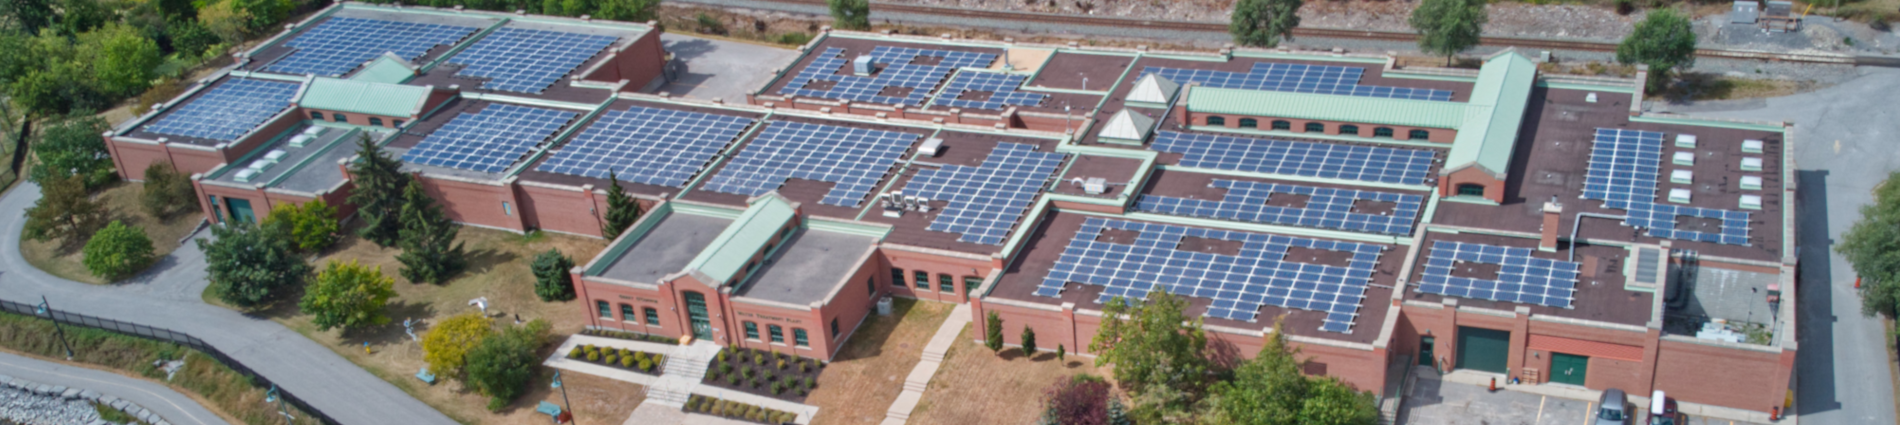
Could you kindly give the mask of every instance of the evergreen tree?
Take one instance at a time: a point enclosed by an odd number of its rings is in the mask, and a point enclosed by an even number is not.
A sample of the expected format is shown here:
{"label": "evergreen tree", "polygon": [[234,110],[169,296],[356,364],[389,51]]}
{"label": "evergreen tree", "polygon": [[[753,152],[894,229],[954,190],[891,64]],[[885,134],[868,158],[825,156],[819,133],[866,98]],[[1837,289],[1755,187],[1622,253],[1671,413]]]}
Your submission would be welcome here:
{"label": "evergreen tree", "polygon": [[466,266],[464,245],[454,242],[461,226],[451,221],[427,194],[420,182],[411,180],[403,193],[404,203],[401,209],[400,247],[405,251],[396,257],[403,265],[399,273],[412,282],[442,284]]}
{"label": "evergreen tree", "polygon": [[357,206],[357,216],[362,223],[356,232],[359,236],[385,248],[397,245],[400,238],[402,208],[404,204],[403,190],[409,185],[411,177],[401,172],[400,160],[389,156],[366,134],[359,139],[358,150],[358,160],[350,166],[351,181],[355,186],[348,198],[349,203]]}
{"label": "evergreen tree", "polygon": [[1423,52],[1446,56],[1448,66],[1452,56],[1480,43],[1483,25],[1488,21],[1484,0],[1423,0],[1407,21],[1419,33],[1418,44]]}
{"label": "evergreen tree", "polygon": [[24,34],[38,34],[40,29],[51,25],[55,14],[50,0],[0,0],[0,29],[15,28]]}
{"label": "evergreen tree", "polygon": [[607,190],[608,209],[602,229],[603,236],[610,240],[615,239],[639,219],[641,212],[638,202],[625,192],[619,184],[616,174],[610,170],[610,181]]}
{"label": "evergreen tree", "polygon": [[1034,332],[1031,328],[1026,325],[1020,335],[1021,349],[1025,357],[1032,360],[1036,353],[1037,349]]}
{"label": "evergreen tree", "polygon": [[213,293],[223,302],[243,308],[250,308],[266,304],[280,288],[299,286],[305,282],[312,269],[302,258],[295,255],[293,247],[287,236],[274,234],[242,220],[220,226],[211,226],[213,238],[197,240],[198,247],[205,253],[206,268]]}
{"label": "evergreen tree", "polygon": [[1118,397],[1111,395],[1108,397],[1107,418],[1107,425],[1134,425],[1128,414],[1127,409]]}
{"label": "evergreen tree", "polygon": [[1300,24],[1298,9],[1303,6],[1303,0],[1239,0],[1231,17],[1229,29],[1237,43],[1244,46],[1265,47],[1275,47],[1283,40],[1292,40],[1292,30]]}
{"label": "evergreen tree", "polygon": [[995,353],[1000,351],[1003,347],[1002,320],[996,311],[991,311],[987,313],[986,322],[986,336],[985,345]]}
{"label": "evergreen tree", "polygon": [[531,264],[531,268],[536,280],[535,292],[542,301],[565,301],[574,299],[575,297],[570,271],[575,265],[572,260],[557,250],[552,248],[547,251],[537,255]]}
{"label": "evergreen tree", "polygon": [[1062,344],[1058,344],[1055,355],[1058,357],[1058,361],[1061,362],[1066,360],[1066,347]]}

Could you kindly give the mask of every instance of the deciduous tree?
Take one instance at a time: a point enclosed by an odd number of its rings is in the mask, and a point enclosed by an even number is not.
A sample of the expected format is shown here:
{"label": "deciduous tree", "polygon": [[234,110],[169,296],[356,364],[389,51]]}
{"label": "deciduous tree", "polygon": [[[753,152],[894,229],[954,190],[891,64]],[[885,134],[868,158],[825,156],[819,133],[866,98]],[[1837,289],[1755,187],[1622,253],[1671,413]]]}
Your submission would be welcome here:
{"label": "deciduous tree", "polygon": [[1226,424],[1292,425],[1301,423],[1302,399],[1306,392],[1307,382],[1300,369],[1300,363],[1295,357],[1297,351],[1289,347],[1284,331],[1284,316],[1276,322],[1263,347],[1255,358],[1244,361],[1235,369],[1233,379],[1215,383],[1211,389],[1213,410],[1210,422]]}
{"label": "deciduous tree", "polygon": [[1639,63],[1649,65],[1647,89],[1653,93],[1665,89],[1673,72],[1678,69],[1693,66],[1697,39],[1688,17],[1672,9],[1661,9],[1648,14],[1618,46],[1616,52],[1616,61],[1626,64]]}
{"label": "deciduous tree", "polygon": [[491,397],[487,407],[492,411],[497,411],[525,392],[540,360],[535,353],[544,343],[550,325],[544,320],[536,319],[525,325],[508,328],[500,334],[483,340],[466,354],[467,383],[480,393]]}
{"label": "deciduous tree", "polygon": [[384,311],[388,299],[396,295],[393,289],[393,279],[383,275],[378,267],[365,267],[352,260],[346,263],[331,260],[316,276],[315,280],[306,290],[298,305],[301,311],[312,316],[313,325],[324,331],[334,328],[342,328],[347,331],[383,325],[390,322]]}
{"label": "deciduous tree", "polygon": [[[116,98],[133,95],[148,89],[156,68],[164,61],[157,43],[141,34],[135,27],[113,23],[81,35],[82,53],[89,55],[94,79],[99,90],[109,96]],[[98,132],[93,132],[93,139],[101,139]]]}
{"label": "deciduous tree", "polygon": [[1100,353],[1096,360],[1097,366],[1112,365],[1116,380],[1137,399],[1137,408],[1155,412],[1181,412],[1201,394],[1210,365],[1204,354],[1207,340],[1199,318],[1189,319],[1185,312],[1188,304],[1185,299],[1167,292],[1163,286],[1158,285],[1148,293],[1148,300],[1132,306],[1127,299],[1116,297],[1105,306],[1102,324],[1089,347],[1089,352]]}
{"label": "deciduous tree", "polygon": [[428,196],[420,182],[412,180],[404,191],[404,204],[401,210],[403,227],[400,232],[402,252],[396,259],[404,265],[400,271],[403,276],[413,282],[443,284],[466,267],[464,246],[454,241],[461,226],[449,220],[433,199]]}
{"label": "deciduous tree", "polygon": [[871,29],[869,17],[870,13],[870,0],[827,0],[831,14],[834,19],[834,27],[841,29],[862,31]]}
{"label": "deciduous tree", "polygon": [[1358,391],[1333,376],[1310,380],[1301,408],[1300,416],[1302,425],[1374,425],[1379,423],[1379,412],[1375,397],[1369,392]]}
{"label": "deciduous tree", "polygon": [[1446,56],[1448,65],[1451,57],[1480,43],[1483,25],[1489,21],[1484,0],[1423,0],[1410,16],[1408,22],[1419,34],[1418,43],[1421,50],[1427,53]]}
{"label": "deciduous tree", "polygon": [[574,299],[575,297],[570,271],[575,265],[572,260],[557,250],[552,248],[537,255],[531,264],[531,268],[536,280],[535,292],[542,301],[565,301]]}
{"label": "deciduous tree", "polygon": [[197,245],[204,254],[212,292],[223,302],[243,308],[251,308],[267,304],[281,289],[304,285],[311,272],[311,267],[301,257],[297,256],[288,238],[245,222],[234,220],[222,226],[211,226],[214,238],[197,240]]}
{"label": "deciduous tree", "polygon": [[263,221],[262,226],[274,228],[273,231],[286,236],[300,252],[309,253],[321,250],[334,244],[340,231],[340,224],[336,216],[337,211],[322,200],[316,199],[299,205],[286,203],[276,205]]}
{"label": "deciduous tree", "polygon": [[607,190],[608,209],[602,229],[603,236],[607,239],[611,240],[616,238],[638,220],[641,213],[639,204],[620,186],[616,174],[610,171],[610,180]]}
{"label": "deciduous tree", "polygon": [[662,0],[599,0],[595,16],[603,19],[632,22],[646,22],[656,19],[656,12]]}
{"label": "deciduous tree", "polygon": [[1303,0],[1239,0],[1231,17],[1229,29],[1238,45],[1273,48],[1283,40],[1292,40],[1292,31],[1301,23],[1297,12],[1303,5]]}
{"label": "deciduous tree", "polygon": [[114,165],[101,135],[109,126],[101,119],[94,116],[63,121],[45,128],[33,146],[33,150],[40,163],[31,169],[29,180],[46,185],[48,180],[76,176],[81,178],[86,190],[94,190],[116,179]]}
{"label": "deciduous tree", "polygon": [[178,170],[169,162],[153,162],[145,171],[141,204],[149,214],[162,218],[168,218],[199,205],[195,200],[195,193],[188,176]]}
{"label": "deciduous tree", "polygon": [[1108,400],[1112,397],[1109,392],[1111,386],[1098,377],[1084,374],[1070,377],[1063,377],[1044,391],[1042,400],[1048,422],[1063,425],[1108,425]]}
{"label": "deciduous tree", "polygon": [[149,267],[155,260],[153,244],[142,229],[136,226],[129,226],[115,220],[92,236],[83,249],[83,265],[94,275],[110,281],[114,281],[137,273]]}
{"label": "deciduous tree", "polygon": [[400,161],[390,156],[377,144],[364,134],[358,141],[357,153],[358,159],[348,167],[354,188],[348,198],[349,203],[357,206],[356,218],[362,222],[356,232],[359,236],[385,248],[397,245],[400,239],[401,213],[404,202],[403,190],[410,184],[411,176],[402,173]]}
{"label": "deciduous tree", "polygon": [[491,321],[477,312],[469,312],[453,316],[438,323],[422,338],[421,345],[425,353],[425,359],[431,371],[440,376],[459,376],[465,364],[467,353],[485,339],[494,334]]}
{"label": "deciduous tree", "polygon": [[27,220],[24,226],[24,236],[30,239],[44,241],[57,239],[70,246],[79,245],[107,223],[108,213],[103,205],[91,199],[80,176],[48,179],[41,187],[42,192],[34,207],[27,209]]}
{"label": "deciduous tree", "polygon": [[1842,237],[1842,241],[1835,249],[1848,260],[1863,283],[1859,289],[1863,314],[1870,315],[1878,314],[1888,318],[1894,318],[1900,305],[1900,172],[1890,172],[1887,178],[1873,190],[1873,202],[1860,208],[1861,218]]}
{"label": "deciduous tree", "polygon": [[55,15],[51,2],[47,0],[0,0],[0,29],[16,29],[25,34],[37,34],[40,29],[51,25]]}

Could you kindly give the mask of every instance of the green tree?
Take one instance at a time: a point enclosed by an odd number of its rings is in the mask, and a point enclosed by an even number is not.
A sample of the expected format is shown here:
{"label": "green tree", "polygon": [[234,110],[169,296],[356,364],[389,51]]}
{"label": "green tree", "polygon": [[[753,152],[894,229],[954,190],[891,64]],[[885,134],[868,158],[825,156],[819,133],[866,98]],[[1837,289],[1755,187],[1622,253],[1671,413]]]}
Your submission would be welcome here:
{"label": "green tree", "polygon": [[[81,51],[89,54],[93,76],[100,91],[114,98],[138,94],[149,88],[155,69],[164,61],[157,43],[141,34],[135,27],[114,23],[81,35]],[[92,135],[98,140],[100,134],[96,132]]]}
{"label": "green tree", "polygon": [[1693,66],[1697,39],[1688,17],[1671,9],[1661,9],[1648,14],[1618,46],[1616,52],[1616,61],[1625,64],[1645,63],[1649,68],[1647,88],[1650,92],[1658,92],[1665,88],[1674,70]]}
{"label": "green tree", "polygon": [[230,2],[234,9],[241,11],[250,18],[246,24],[247,31],[256,34],[275,32],[271,30],[289,16],[290,11],[296,6],[289,0],[226,0]]}
{"label": "green tree", "polygon": [[287,203],[278,204],[264,219],[262,225],[288,238],[299,252],[309,253],[319,251],[335,243],[341,230],[336,209],[329,206],[321,198],[298,205]]}
{"label": "green tree", "polygon": [[223,302],[243,308],[251,308],[267,304],[282,289],[302,286],[311,274],[311,266],[295,254],[294,249],[287,237],[242,221],[234,221],[222,226],[210,226],[214,238],[197,240],[197,246],[204,252],[208,277],[211,282],[210,290]]}
{"label": "green tree", "polygon": [[198,10],[197,20],[209,31],[216,35],[226,43],[237,44],[245,41],[250,31],[249,25],[253,20],[253,16],[248,12],[242,9],[236,4],[238,0],[218,0],[214,2],[207,1],[208,4]]}
{"label": "green tree", "polygon": [[99,0],[57,0],[55,10],[59,12],[54,19],[53,26],[61,35],[71,37],[80,35],[104,25],[115,17],[114,8],[101,4]]}
{"label": "green tree", "polygon": [[572,260],[557,250],[552,248],[537,255],[531,264],[531,268],[536,280],[535,293],[543,302],[554,301],[565,301],[574,299],[576,295],[573,286],[570,271],[575,265]]}
{"label": "green tree", "polygon": [[1108,397],[1107,418],[1107,425],[1133,425],[1132,419],[1130,418],[1124,405],[1118,397],[1111,395]]}
{"label": "green tree", "polygon": [[1489,21],[1483,0],[1423,0],[1410,16],[1408,22],[1419,34],[1418,42],[1421,50],[1427,53],[1445,56],[1449,65],[1451,57],[1480,43],[1483,25]]}
{"label": "green tree", "polygon": [[195,199],[195,191],[188,176],[178,170],[169,162],[152,162],[144,172],[143,192],[141,196],[141,204],[148,213],[156,217],[169,218],[198,205]]}
{"label": "green tree", "polygon": [[113,181],[116,177],[114,165],[101,135],[110,127],[101,119],[94,116],[63,121],[45,128],[32,148],[39,159],[39,165],[32,168],[28,179],[45,186],[48,180],[76,176],[81,178],[86,190],[93,190]]}
{"label": "green tree", "polygon": [[41,28],[50,26],[55,15],[50,1],[44,0],[0,0],[0,30],[15,29],[22,33],[29,34],[37,34]]}
{"label": "green tree", "polygon": [[211,47],[219,44],[223,40],[203,24],[196,19],[178,18],[167,23],[164,34],[168,40],[170,48],[174,51],[190,57],[200,57],[211,56],[209,51]]}
{"label": "green tree", "polygon": [[1119,297],[1110,300],[1104,311],[1104,319],[1089,347],[1090,352],[1099,353],[1096,362],[1097,366],[1112,365],[1116,380],[1132,394],[1137,396],[1137,407],[1179,412],[1199,394],[1210,366],[1203,353],[1207,342],[1200,318],[1190,320],[1185,312],[1189,304],[1185,299],[1167,292],[1165,287],[1158,285],[1149,291],[1147,301],[1132,306],[1127,299]]}
{"label": "green tree", "polygon": [[834,26],[839,29],[865,31],[871,29],[870,17],[870,0],[827,0],[830,12],[834,20]]}
{"label": "green tree", "polygon": [[464,245],[454,242],[461,226],[449,219],[426,193],[420,182],[412,180],[404,191],[404,204],[401,210],[402,225],[400,245],[404,251],[396,259],[404,265],[399,272],[412,282],[442,284],[466,266]]}
{"label": "green tree", "polygon": [[1229,29],[1238,45],[1260,47],[1275,47],[1283,40],[1292,40],[1292,31],[1301,23],[1297,12],[1303,5],[1303,0],[1239,0],[1231,17]]}
{"label": "green tree", "polygon": [[107,223],[108,211],[98,202],[90,199],[80,176],[53,179],[42,185],[42,194],[33,207],[27,210],[27,220],[24,226],[24,234],[28,239],[43,241],[58,239],[69,247],[82,243]]}
{"label": "green tree", "polygon": [[986,333],[985,346],[990,349],[995,353],[999,352],[1003,347],[1002,320],[996,311],[989,311],[986,317]]}
{"label": "green tree", "polygon": [[422,339],[420,343],[425,353],[425,360],[433,373],[442,376],[459,376],[463,370],[468,352],[494,333],[490,320],[475,312],[469,312],[450,317],[435,325]]}
{"label": "green tree", "polygon": [[354,187],[348,198],[349,203],[357,206],[356,216],[362,222],[356,232],[361,237],[385,248],[397,245],[400,239],[401,213],[404,202],[403,191],[410,183],[412,177],[400,171],[401,162],[388,154],[366,134],[359,137],[357,155],[358,159],[349,166],[350,179]]}
{"label": "green tree", "polygon": [[1209,422],[1220,424],[1241,424],[1286,425],[1301,424],[1302,400],[1307,391],[1307,382],[1295,357],[1297,350],[1289,347],[1284,331],[1284,316],[1276,320],[1273,329],[1257,356],[1242,363],[1234,370],[1232,379],[1216,383],[1211,387],[1213,411]]}
{"label": "green tree", "polygon": [[656,12],[662,0],[599,0],[595,16],[602,19],[631,22],[647,22],[657,18]]}
{"label": "green tree", "polygon": [[1026,358],[1032,360],[1037,352],[1037,348],[1033,329],[1025,325],[1020,335],[1021,350]]}
{"label": "green tree", "polygon": [[1864,280],[1858,291],[1861,295],[1862,313],[1866,315],[1878,314],[1888,318],[1895,318],[1900,304],[1900,171],[1890,173],[1882,183],[1874,188],[1874,202],[1861,207],[1861,218],[1842,237],[1842,241],[1835,249],[1849,261],[1857,275]]}
{"label": "green tree", "polygon": [[91,237],[83,249],[83,264],[93,275],[112,281],[130,276],[150,266],[155,260],[153,244],[140,227],[125,225],[116,219]]}
{"label": "green tree", "polygon": [[195,18],[197,14],[197,9],[193,4],[193,0],[158,0],[157,5],[160,12],[167,20],[176,19],[191,20]]}
{"label": "green tree", "polygon": [[540,359],[534,354],[545,342],[550,325],[544,320],[536,319],[523,326],[511,327],[498,335],[484,339],[466,354],[467,383],[480,393],[491,397],[487,406],[490,411],[498,411],[526,391]]}
{"label": "green tree", "polygon": [[393,279],[383,275],[379,267],[365,267],[352,260],[347,263],[332,260],[327,263],[324,270],[318,273],[298,304],[301,311],[312,316],[312,322],[322,331],[339,328],[349,331],[387,324],[390,320],[385,313],[385,307],[389,298],[396,295],[393,289]]}
{"label": "green tree", "polygon": [[623,232],[639,219],[641,212],[638,202],[628,195],[620,185],[616,175],[610,170],[610,180],[607,191],[608,210],[602,230],[603,236],[610,240],[615,239]]}
{"label": "green tree", "polygon": [[1375,397],[1369,392],[1357,391],[1350,386],[1332,377],[1326,377],[1310,381],[1300,410],[1301,424],[1308,425],[1375,425],[1379,423],[1380,412],[1377,406]]}

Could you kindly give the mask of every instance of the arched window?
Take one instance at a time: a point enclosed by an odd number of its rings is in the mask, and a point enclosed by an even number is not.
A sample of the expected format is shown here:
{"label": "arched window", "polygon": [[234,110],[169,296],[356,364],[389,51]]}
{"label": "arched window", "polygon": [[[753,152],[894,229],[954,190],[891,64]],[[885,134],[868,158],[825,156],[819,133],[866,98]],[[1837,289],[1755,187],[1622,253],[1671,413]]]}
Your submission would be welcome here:
{"label": "arched window", "polygon": [[637,317],[635,313],[634,307],[629,304],[622,303],[620,306],[620,310],[621,320],[629,322],[637,322]]}
{"label": "arched window", "polygon": [[794,344],[799,347],[808,347],[809,343],[808,336],[805,330],[801,328],[793,328],[794,340]]}
{"label": "arched window", "polygon": [[1206,124],[1212,126],[1224,126],[1225,122],[1224,117],[1218,116],[1210,116],[1206,118]]}
{"label": "arched window", "polygon": [[612,317],[610,303],[607,301],[601,300],[597,300],[597,308],[600,317],[611,319]]}
{"label": "arched window", "polygon": [[751,340],[760,340],[759,328],[755,322],[747,321],[743,323],[745,335],[745,338]]}
{"label": "arched window", "polygon": [[1290,130],[1291,126],[1289,121],[1283,120],[1275,120],[1271,122],[1271,129],[1276,130]]}
{"label": "arched window", "polygon": [[310,114],[311,119],[316,120],[320,120],[318,121],[325,119],[322,113],[318,111],[311,111]]}
{"label": "arched window", "polygon": [[371,126],[382,127],[383,123],[380,117],[369,117],[369,123]]}
{"label": "arched window", "polygon": [[1484,186],[1482,184],[1470,183],[1466,183],[1457,185],[1457,194],[1461,196],[1469,195],[1472,196],[1484,196],[1486,191]]}
{"label": "arched window", "polygon": [[1430,132],[1426,130],[1415,129],[1408,131],[1408,138],[1415,140],[1427,140],[1430,136]]}
{"label": "arched window", "polygon": [[1359,135],[1359,128],[1355,125],[1345,124],[1339,125],[1339,133],[1345,135]]}
{"label": "arched window", "polygon": [[333,113],[332,118],[334,122],[340,122],[347,123],[348,121],[347,117],[343,114],[339,113]]}
{"label": "arched window", "polygon": [[1379,137],[1390,138],[1394,136],[1394,129],[1387,127],[1375,127],[1373,137]]}
{"label": "arched window", "polygon": [[1316,122],[1309,122],[1304,124],[1304,132],[1324,132],[1324,124]]}
{"label": "arched window", "polygon": [[784,339],[783,330],[781,326],[777,325],[768,325],[768,329],[770,340],[773,343],[784,344]]}
{"label": "arched window", "polygon": [[1240,118],[1238,124],[1240,128],[1258,128],[1257,120],[1253,118]]}

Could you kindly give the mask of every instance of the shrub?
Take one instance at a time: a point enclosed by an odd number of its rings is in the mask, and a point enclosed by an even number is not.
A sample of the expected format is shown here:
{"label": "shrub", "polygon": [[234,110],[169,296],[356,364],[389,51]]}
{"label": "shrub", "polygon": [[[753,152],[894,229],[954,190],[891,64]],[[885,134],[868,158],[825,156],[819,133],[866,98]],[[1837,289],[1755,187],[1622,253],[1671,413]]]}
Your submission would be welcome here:
{"label": "shrub", "polygon": [[620,358],[616,353],[610,353],[605,356],[605,364],[613,364],[619,362]]}
{"label": "shrub", "polygon": [[773,381],[769,386],[770,391],[772,395],[777,395],[781,393],[783,389],[782,381]]}
{"label": "shrub", "polygon": [[492,411],[499,410],[528,390],[539,359],[535,353],[547,341],[548,322],[537,319],[524,326],[514,326],[506,329],[501,334],[484,339],[466,355],[466,375],[463,381],[480,393],[490,397],[488,408]]}
{"label": "shrub", "polygon": [[810,377],[806,377],[803,381],[803,386],[808,389],[815,388],[815,380]]}
{"label": "shrub", "polygon": [[727,363],[721,363],[718,367],[719,372],[722,374],[730,374],[733,368],[731,364]]}
{"label": "shrub", "polygon": [[729,385],[737,386],[740,378],[738,375],[734,374],[725,374],[725,382]]}
{"label": "shrub", "polygon": [[780,370],[784,370],[787,368],[787,364],[786,360],[782,359],[781,359],[777,361],[777,368]]}
{"label": "shrub", "polygon": [[663,363],[666,358],[662,355],[658,354],[654,354],[650,356],[653,362],[658,363]]}
{"label": "shrub", "polygon": [[639,367],[641,371],[652,371],[654,364],[650,359],[643,359],[638,361]]}
{"label": "shrub", "polygon": [[758,388],[762,387],[763,381],[759,377],[755,377],[750,379],[749,386],[754,388]]}
{"label": "shrub", "polygon": [[754,373],[752,368],[748,367],[745,367],[740,369],[741,374],[745,379],[750,380],[754,377]]}
{"label": "shrub", "polygon": [[628,357],[632,356],[633,351],[624,348],[617,351],[621,357]]}
{"label": "shrub", "polygon": [[716,358],[718,362],[723,364],[727,363],[728,353],[731,349],[729,347],[720,351],[719,351]]}
{"label": "shrub", "polygon": [[[422,337],[421,345],[432,373],[442,376],[459,376],[465,364],[468,352],[495,333],[490,320],[475,311],[449,317],[435,324],[432,329]],[[590,355],[589,361],[597,361],[595,357]]]}
{"label": "shrub", "polygon": [[759,413],[755,410],[750,410],[744,415],[745,419],[752,421],[759,421]]}
{"label": "shrub", "polygon": [[585,355],[585,350],[578,348],[573,349],[568,353],[567,358],[572,359],[576,359]]}
{"label": "shrub", "polygon": [[115,220],[99,231],[84,245],[82,262],[90,273],[108,280],[115,280],[132,275],[143,270],[155,261],[153,244],[140,227],[127,225]]}
{"label": "shrub", "polygon": [[647,361],[649,360],[645,352],[634,351],[632,357],[637,361]]}
{"label": "shrub", "polygon": [[788,45],[801,46],[807,43],[811,40],[812,36],[809,34],[801,32],[794,32],[782,34],[778,37],[778,43]]}
{"label": "shrub", "polygon": [[596,362],[600,360],[600,356],[598,352],[593,351],[589,351],[586,356],[586,357],[589,362]]}
{"label": "shrub", "polygon": [[637,362],[635,358],[631,357],[621,357],[619,362],[623,368],[632,368]]}
{"label": "shrub", "polygon": [[799,364],[799,369],[801,373],[808,373],[810,370],[810,363],[802,361],[797,364]]}
{"label": "shrub", "polygon": [[755,351],[752,355],[753,362],[757,365],[764,366],[767,359],[764,357],[764,353]]}
{"label": "shrub", "polygon": [[727,33],[726,29],[718,19],[705,13],[699,13],[695,19],[701,33],[725,35]]}
{"label": "shrub", "polygon": [[146,169],[141,202],[146,211],[151,215],[162,218],[169,218],[197,204],[195,200],[195,190],[192,186],[188,175],[179,171],[170,162],[155,162]]}

